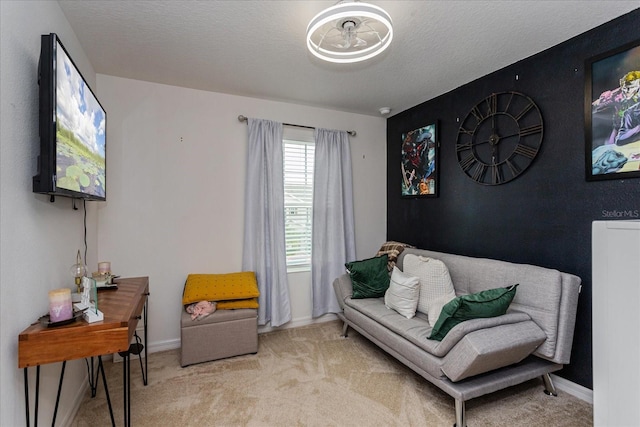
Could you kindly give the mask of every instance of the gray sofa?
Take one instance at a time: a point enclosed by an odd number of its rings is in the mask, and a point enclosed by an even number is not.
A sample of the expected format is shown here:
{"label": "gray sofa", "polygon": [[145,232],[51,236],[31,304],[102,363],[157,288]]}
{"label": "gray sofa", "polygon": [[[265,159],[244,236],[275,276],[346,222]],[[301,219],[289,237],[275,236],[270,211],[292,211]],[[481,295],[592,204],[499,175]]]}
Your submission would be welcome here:
{"label": "gray sofa", "polygon": [[582,279],[573,275],[542,267],[407,248],[399,256],[396,265],[402,270],[404,256],[410,254],[439,259],[447,266],[457,295],[470,294],[489,289],[519,284],[516,294],[506,314],[497,317],[469,320],[456,325],[441,341],[429,340],[431,329],[426,316],[420,313],[409,319],[386,307],[383,298],[352,299],[351,277],[346,273],[335,280],[333,285],[343,312],[337,314],[344,323],[343,336],[347,336],[349,326],[455,399],[456,426],[465,427],[465,401],[539,377],[543,378],[546,394],[556,395],[549,373],[560,370],[570,359],[578,298]]}

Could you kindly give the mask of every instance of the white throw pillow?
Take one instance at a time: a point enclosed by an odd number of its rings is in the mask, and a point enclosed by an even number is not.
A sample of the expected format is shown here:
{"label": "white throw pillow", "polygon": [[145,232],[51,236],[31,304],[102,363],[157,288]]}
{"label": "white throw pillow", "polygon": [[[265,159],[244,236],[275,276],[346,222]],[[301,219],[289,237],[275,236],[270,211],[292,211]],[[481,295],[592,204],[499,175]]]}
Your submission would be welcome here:
{"label": "white throw pillow", "polygon": [[421,313],[427,314],[429,324],[433,327],[437,321],[443,306],[456,297],[452,281],[447,267],[441,260],[410,254],[406,254],[403,260],[403,271],[406,275],[418,277],[420,281],[420,292],[417,309]]}
{"label": "white throw pillow", "polygon": [[390,280],[390,284],[385,294],[384,300],[387,308],[392,309],[408,319],[414,318],[418,302],[420,286],[420,282],[418,278],[409,276],[405,274],[394,265]]}

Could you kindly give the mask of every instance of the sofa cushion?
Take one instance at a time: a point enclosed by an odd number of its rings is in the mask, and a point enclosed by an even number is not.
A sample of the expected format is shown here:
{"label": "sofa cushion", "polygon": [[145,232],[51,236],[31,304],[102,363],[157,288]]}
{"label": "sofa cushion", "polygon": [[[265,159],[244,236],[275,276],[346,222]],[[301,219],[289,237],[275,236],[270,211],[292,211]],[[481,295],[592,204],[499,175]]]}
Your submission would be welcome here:
{"label": "sofa cushion", "polygon": [[402,271],[409,275],[418,277],[420,281],[420,293],[418,304],[417,311],[427,314],[429,322],[432,327],[436,324],[443,306],[456,297],[452,281],[447,266],[440,260],[428,257],[418,256],[411,254],[404,257],[403,267]]}
{"label": "sofa cushion", "polygon": [[394,265],[391,276],[389,288],[386,291],[384,299],[386,307],[394,310],[403,316],[409,319],[415,316],[420,288],[419,278],[406,275]]}
{"label": "sofa cushion", "polygon": [[[446,379],[441,369],[443,360],[428,353],[411,341],[405,339],[379,322],[346,304],[343,316],[351,321],[353,328],[403,363],[410,367],[418,367],[420,371],[427,372],[427,377]],[[373,299],[350,300],[361,303],[372,303],[378,301],[378,307],[388,316],[410,324],[418,324],[430,330],[430,326],[426,320],[426,315],[418,312],[413,319],[407,319],[392,310],[388,310],[381,301]],[[425,339],[423,342],[429,341]]]}
{"label": "sofa cushion", "polygon": [[435,355],[440,356],[444,356],[462,340],[467,335],[473,332],[485,329],[490,329],[498,326],[515,324],[525,322],[531,322],[532,320],[528,314],[509,309],[509,312],[500,316],[489,318],[481,318],[473,319],[460,323],[451,329],[447,335],[440,341],[431,340],[427,339],[428,342],[438,343],[433,350]]}
{"label": "sofa cushion", "polygon": [[374,298],[383,297],[389,285],[390,278],[387,268],[388,257],[386,254],[381,256],[358,261],[348,262],[345,265],[352,281],[353,291],[352,298]]}
{"label": "sofa cushion", "polygon": [[433,329],[429,339],[442,340],[447,333],[455,326],[464,321],[477,318],[483,318],[496,317],[505,314],[516,292],[517,284],[506,288],[499,288],[482,291],[474,294],[460,296],[445,305],[437,322]]}
{"label": "sofa cushion", "polygon": [[255,309],[259,308],[258,298],[251,298],[247,299],[243,299],[222,301],[217,302],[217,309],[222,310],[251,309]]}
{"label": "sofa cushion", "polygon": [[344,303],[349,307],[371,319],[400,336],[411,341],[416,345],[430,353],[440,342],[429,340],[427,338],[432,328],[430,326],[424,314],[417,312],[415,317],[409,319],[402,316],[394,310],[390,310],[386,307],[382,298],[376,299],[355,299],[347,298]]}
{"label": "sofa cushion", "polygon": [[254,272],[236,272],[238,273],[218,274],[189,274],[184,287],[183,296],[183,305],[189,304],[201,301],[216,301],[255,298],[259,296],[259,291],[257,285],[256,277]]}

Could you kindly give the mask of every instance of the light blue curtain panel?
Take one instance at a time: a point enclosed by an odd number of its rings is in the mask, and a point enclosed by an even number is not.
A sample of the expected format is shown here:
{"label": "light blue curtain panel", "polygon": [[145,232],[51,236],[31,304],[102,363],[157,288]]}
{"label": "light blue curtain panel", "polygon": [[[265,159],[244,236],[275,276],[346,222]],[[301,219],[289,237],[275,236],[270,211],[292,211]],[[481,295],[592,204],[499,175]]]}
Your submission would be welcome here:
{"label": "light blue curtain panel", "polygon": [[260,293],[258,315],[258,324],[264,325],[270,322],[272,326],[276,327],[291,321],[290,299],[287,279],[284,219],[283,147],[283,124],[278,122],[248,118],[248,129],[247,172],[245,190],[245,215],[242,270],[255,272]]}
{"label": "light blue curtain panel", "polygon": [[315,143],[315,157],[312,236],[312,261],[313,317],[318,317],[328,313],[338,313],[340,309],[332,285],[333,280],[345,272],[345,262],[355,260],[355,234],[353,204],[352,171],[348,132],[324,129],[316,129],[314,133]]}

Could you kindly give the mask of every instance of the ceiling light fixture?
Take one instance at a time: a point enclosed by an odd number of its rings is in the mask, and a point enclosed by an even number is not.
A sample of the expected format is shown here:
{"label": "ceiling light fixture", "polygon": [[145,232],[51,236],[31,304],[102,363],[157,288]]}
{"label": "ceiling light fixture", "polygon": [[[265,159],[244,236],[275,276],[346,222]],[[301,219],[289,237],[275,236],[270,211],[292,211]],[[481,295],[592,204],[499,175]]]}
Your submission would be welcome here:
{"label": "ceiling light fixture", "polygon": [[392,20],[388,13],[381,8],[370,4],[352,0],[342,0],[335,5],[326,9],[315,16],[308,25],[306,38],[309,51],[318,58],[335,63],[352,63],[367,60],[383,52],[389,45],[393,38]]}

